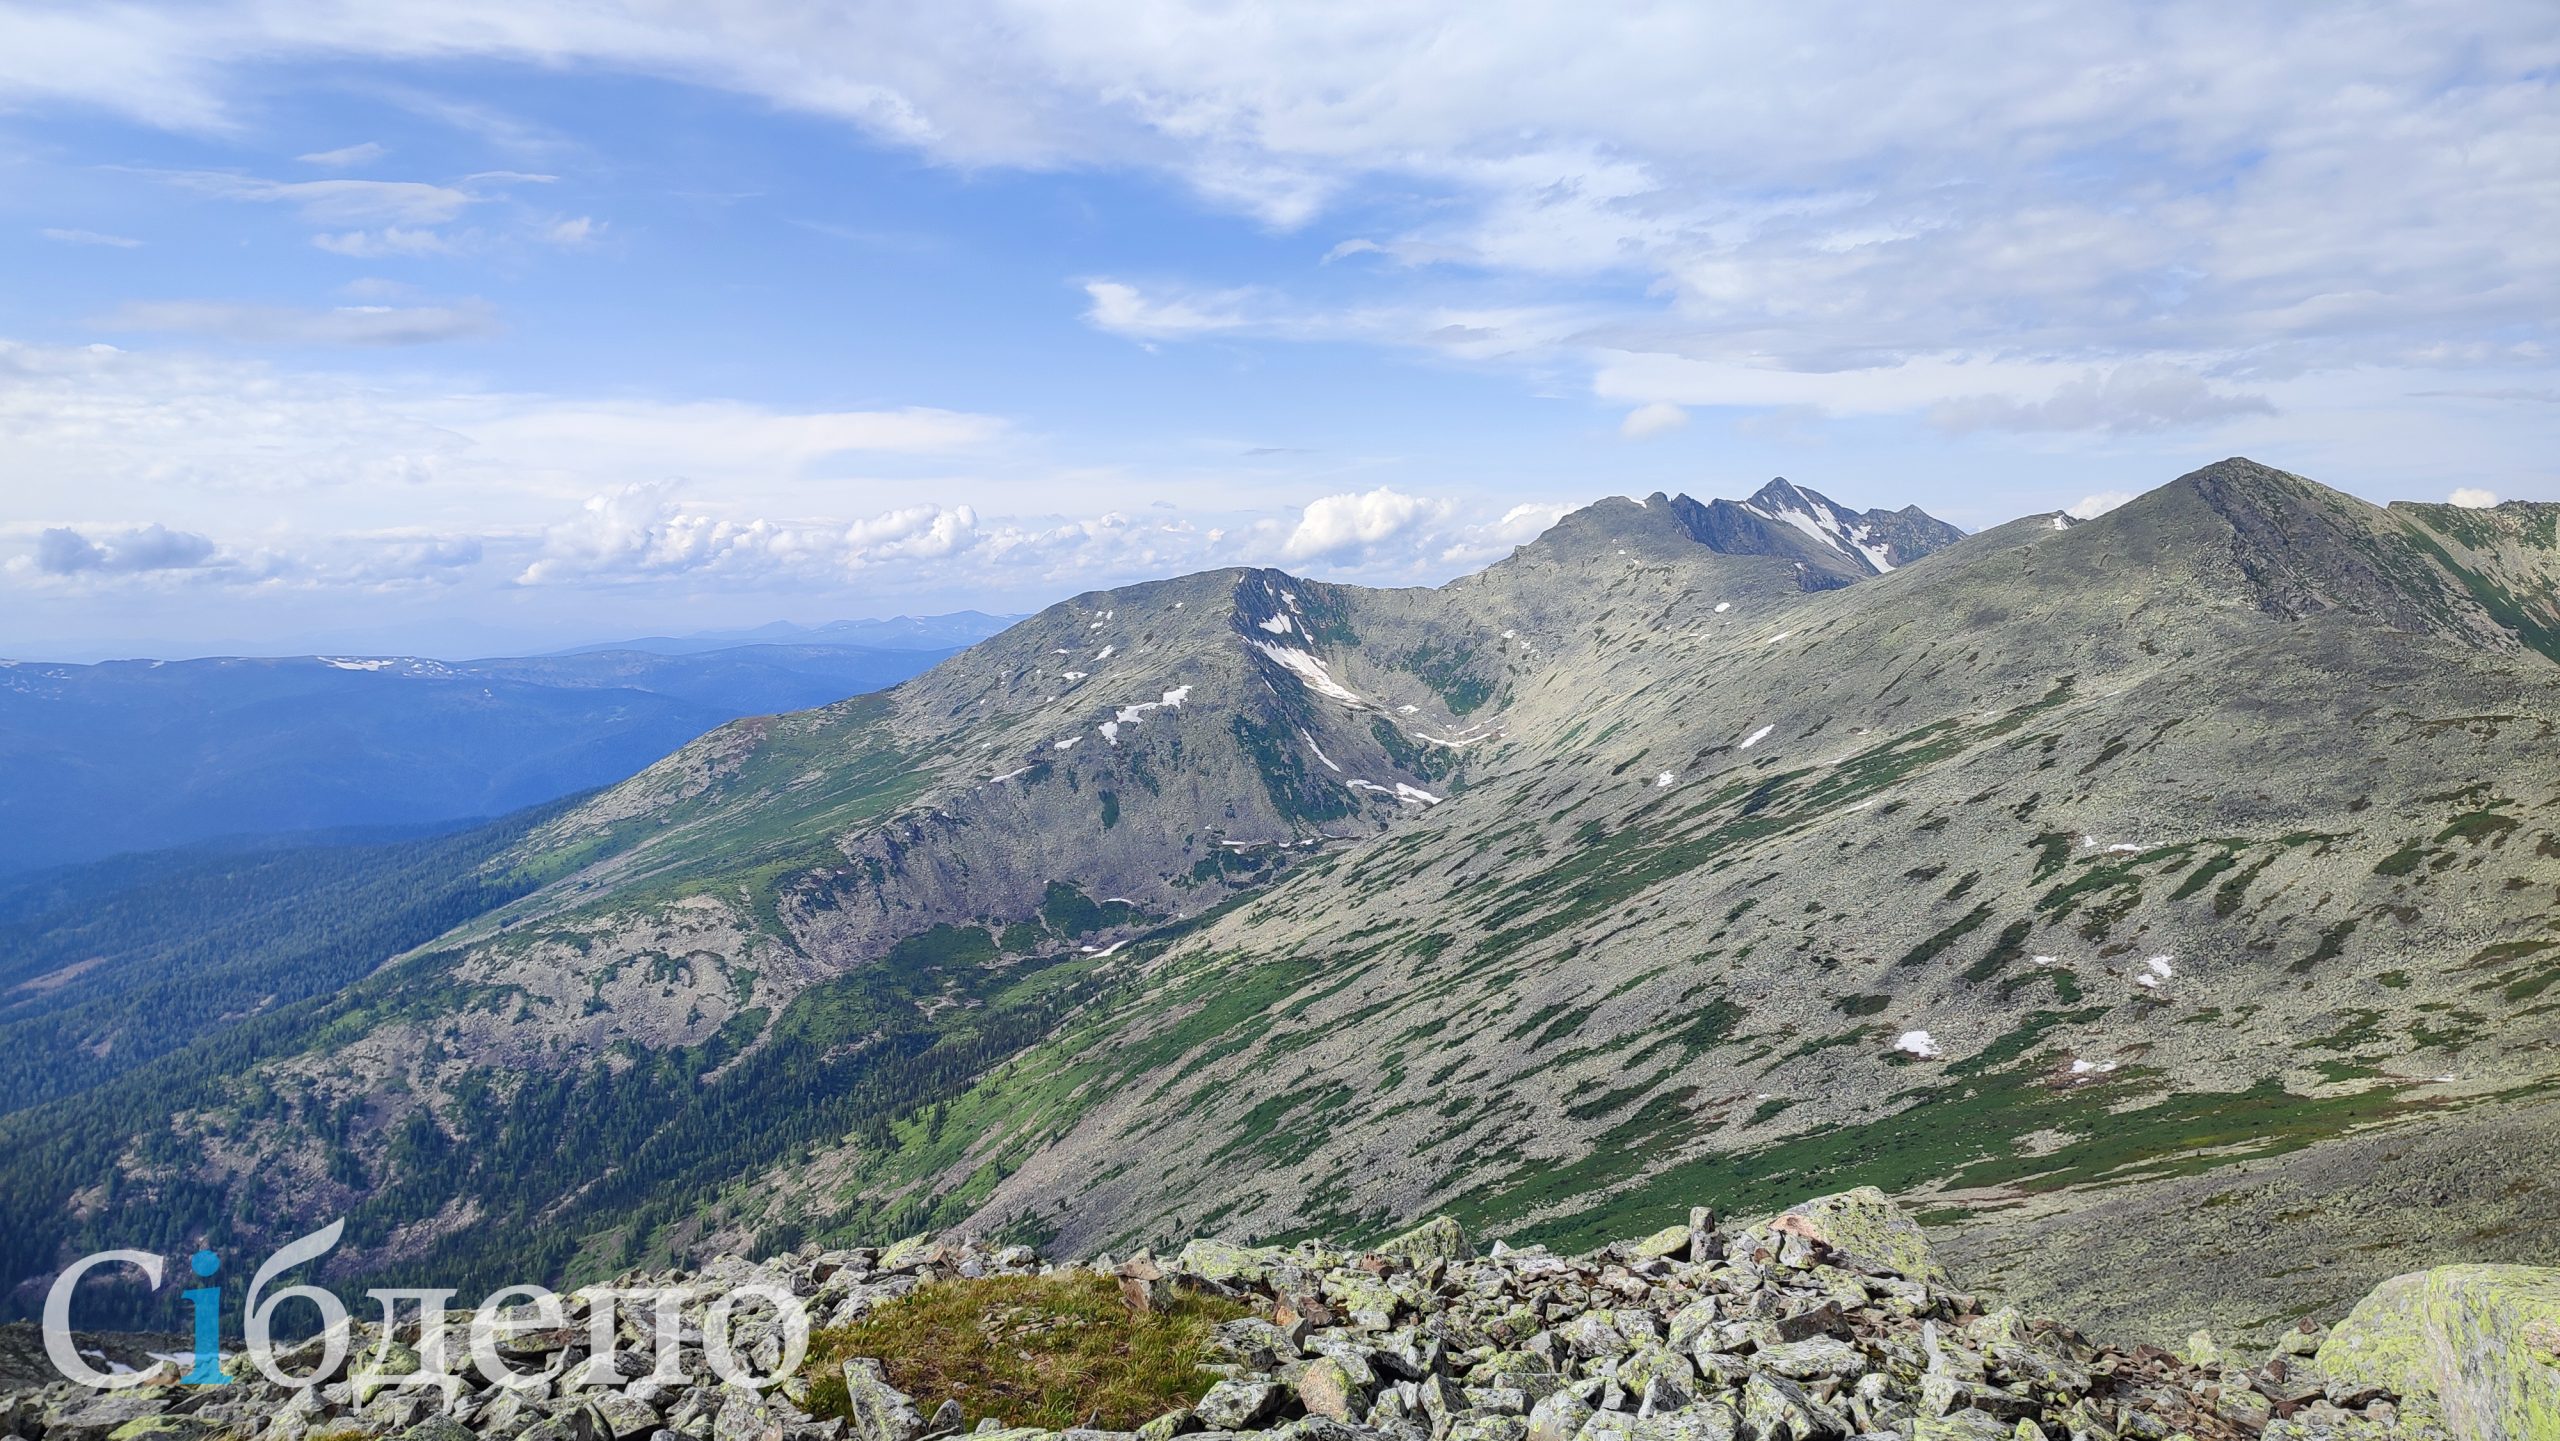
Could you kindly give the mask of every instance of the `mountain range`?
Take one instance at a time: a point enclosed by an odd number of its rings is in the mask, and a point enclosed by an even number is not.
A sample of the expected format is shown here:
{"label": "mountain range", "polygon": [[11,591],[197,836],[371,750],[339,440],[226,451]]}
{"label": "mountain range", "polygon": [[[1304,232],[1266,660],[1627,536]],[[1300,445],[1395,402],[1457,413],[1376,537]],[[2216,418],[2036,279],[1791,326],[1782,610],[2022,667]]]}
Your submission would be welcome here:
{"label": "mountain range", "polygon": [[[23,1307],[64,1259],[94,1247],[272,1239],[346,1216],[345,1273],[446,1283],[611,1273],[726,1250],[959,1228],[1079,1253],[1192,1235],[1361,1237],[1435,1210],[1488,1234],[1569,1244],[1870,1182],[1902,1194],[1987,1287],[2125,1335],[2208,1317],[2223,1335],[2264,1334],[2429,1261],[2540,1254],[2560,1213],[2548,1169],[2560,1010],[2560,505],[2377,507],[2266,466],[2231,459],[2088,521],[2046,513],[1969,537],[1915,510],[1856,513],[1782,480],[1739,503],[1660,495],[1591,505],[1489,569],[1434,589],[1363,589],[1248,567],[1090,593],[1048,608],[885,692],[726,724],[599,794],[282,885],[201,885],[190,928],[275,924],[335,968],[297,990],[246,955],[175,979],[139,920],[110,948],[60,940],[98,900],[56,895],[21,912],[49,944],[0,967],[0,1026],[100,1065],[73,1088],[22,1075],[0,1090],[0,1260]],[[126,1067],[153,986],[187,1018]],[[350,941],[334,918],[390,905],[399,926]]]}
{"label": "mountain range", "polygon": [[552,656],[451,661],[395,656],[242,657],[77,664],[0,661],[0,875],[209,840],[359,826],[435,825],[492,816],[623,779],[686,741],[739,716],[803,709],[902,681],[1002,625],[974,613],[796,628],[790,641],[638,641]]}

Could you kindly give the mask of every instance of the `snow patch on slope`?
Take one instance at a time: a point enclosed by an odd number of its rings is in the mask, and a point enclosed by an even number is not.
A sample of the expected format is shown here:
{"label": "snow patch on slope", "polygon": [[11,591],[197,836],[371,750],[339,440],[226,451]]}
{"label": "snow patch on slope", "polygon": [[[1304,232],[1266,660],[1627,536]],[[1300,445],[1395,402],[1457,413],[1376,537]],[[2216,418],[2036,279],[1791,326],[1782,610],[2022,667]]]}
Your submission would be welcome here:
{"label": "snow patch on slope", "polygon": [[1323,661],[1308,651],[1251,640],[1250,645],[1269,659],[1291,672],[1310,690],[1355,707],[1366,707],[1368,703],[1358,694],[1334,679]]}

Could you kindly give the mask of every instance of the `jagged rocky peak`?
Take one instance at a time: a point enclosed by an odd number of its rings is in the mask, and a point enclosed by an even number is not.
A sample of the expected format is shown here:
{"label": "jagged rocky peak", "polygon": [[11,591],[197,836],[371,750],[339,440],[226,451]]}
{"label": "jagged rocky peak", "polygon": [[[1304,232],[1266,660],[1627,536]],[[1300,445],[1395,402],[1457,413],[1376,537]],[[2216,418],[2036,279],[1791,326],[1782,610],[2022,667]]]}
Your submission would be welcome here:
{"label": "jagged rocky peak", "polygon": [[1657,559],[1698,547],[1726,556],[1772,558],[1789,563],[1796,588],[1806,591],[1830,590],[1891,571],[1963,539],[1966,533],[1912,505],[1897,511],[1857,511],[1783,478],[1776,478],[1745,500],[1695,498],[1658,492],[1644,498],[1613,497],[1568,514],[1523,553],[1559,559],[1629,553],[1631,548]]}
{"label": "jagged rocky peak", "polygon": [[1716,499],[1702,503],[1688,496],[1654,496],[1645,503],[1676,519],[1691,540],[1723,553],[1779,556],[1795,563],[1802,589],[1830,589],[1891,571],[1964,538],[1964,532],[1912,505],[1896,512],[1877,509],[1858,512],[1782,477],[1771,481],[1745,500]]}
{"label": "jagged rocky peak", "polygon": [[1897,511],[1874,509],[1856,513],[1818,493],[1781,477],[1773,479],[1741,505],[1762,518],[1792,526],[1816,541],[1866,564],[1873,573],[1884,573],[1961,539],[1965,532],[1911,505]]}

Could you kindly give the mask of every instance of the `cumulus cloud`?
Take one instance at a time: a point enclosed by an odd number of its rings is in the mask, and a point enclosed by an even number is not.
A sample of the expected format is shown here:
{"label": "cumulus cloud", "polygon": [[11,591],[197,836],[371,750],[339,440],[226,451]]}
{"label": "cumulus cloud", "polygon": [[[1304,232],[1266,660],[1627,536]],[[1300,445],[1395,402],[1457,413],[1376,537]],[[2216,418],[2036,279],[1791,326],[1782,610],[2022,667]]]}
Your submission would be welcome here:
{"label": "cumulus cloud", "polygon": [[1643,439],[1677,430],[1686,426],[1689,418],[1687,412],[1679,406],[1668,402],[1653,402],[1630,411],[1621,422],[1620,433],[1628,439]]}
{"label": "cumulus cloud", "polygon": [[1438,545],[1437,559],[1443,567],[1461,570],[1473,570],[1500,559],[1519,546],[1532,541],[1576,507],[1561,503],[1532,502],[1514,505],[1495,520],[1461,525]]}
{"label": "cumulus cloud", "polygon": [[1447,513],[1448,502],[1407,495],[1382,487],[1365,493],[1328,495],[1308,504],[1282,546],[1282,556],[1290,562],[1337,555],[1387,542]]}
{"label": "cumulus cloud", "polygon": [[905,507],[846,527],[843,537],[846,563],[854,565],[899,559],[938,559],[951,556],[971,546],[977,540],[977,515],[968,504],[950,508],[927,504]]}
{"label": "cumulus cloud", "polygon": [[101,322],[109,329],[203,334],[242,342],[366,346],[405,346],[492,335],[500,329],[493,309],[477,302],[445,306],[400,307],[365,305],[313,309],[207,301],[129,302]]}
{"label": "cumulus cloud", "polygon": [[632,483],[615,492],[591,497],[576,516],[545,531],[542,557],[526,567],[516,579],[527,586],[574,577],[665,575],[714,565],[741,551],[768,551],[779,537],[774,528],[761,520],[742,525],[681,509],[667,483]]}
{"label": "cumulus cloud", "polygon": [[2448,497],[2448,503],[2457,507],[2472,508],[2492,508],[2499,503],[2498,496],[2493,492],[2482,488],[2464,487],[2453,490]]}
{"label": "cumulus cloud", "polygon": [[44,529],[32,557],[35,570],[47,575],[68,576],[89,572],[116,574],[195,569],[205,565],[215,557],[215,543],[200,534],[171,530],[155,522],[142,527],[90,536],[66,526]]}
{"label": "cumulus cloud", "polygon": [[2136,498],[2133,493],[2119,490],[2107,490],[2088,495],[2066,509],[2067,514],[2077,519],[2086,520],[2093,519],[2125,504]]}
{"label": "cumulus cloud", "polygon": [[717,569],[741,572],[846,571],[892,562],[945,560],[977,542],[979,521],[972,506],[913,505],[850,523],[723,519],[683,506],[670,483],[635,483],[588,499],[577,514],[543,532],[540,556],[518,573],[518,584],[534,585],[571,580],[628,581]]}
{"label": "cumulus cloud", "polygon": [[2136,433],[2207,425],[2243,416],[2276,414],[2274,405],[2263,395],[2219,391],[2192,373],[2161,365],[2127,363],[2104,371],[2092,371],[2037,401],[2002,395],[1979,395],[1946,400],[1930,408],[1929,420],[1945,430],[2078,431]]}

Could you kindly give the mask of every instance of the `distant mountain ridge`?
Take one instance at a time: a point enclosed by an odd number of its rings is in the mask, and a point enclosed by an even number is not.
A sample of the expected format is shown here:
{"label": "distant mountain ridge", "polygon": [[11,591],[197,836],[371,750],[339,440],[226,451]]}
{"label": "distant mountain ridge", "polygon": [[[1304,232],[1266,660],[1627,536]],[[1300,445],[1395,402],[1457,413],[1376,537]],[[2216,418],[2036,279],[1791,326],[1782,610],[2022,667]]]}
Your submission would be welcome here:
{"label": "distant mountain ridge", "polygon": [[1697,541],[1720,551],[1781,556],[1796,563],[1803,590],[1821,590],[1886,573],[1961,540],[1965,532],[1912,506],[1896,512],[1877,510],[1857,513],[1781,477],[1771,481],[1745,501],[1717,500],[1701,503],[1684,496],[1662,497]]}
{"label": "distant mountain ridge", "polygon": [[273,835],[346,826],[430,824],[497,815],[624,778],[697,735],[742,715],[798,710],[899,682],[949,652],[826,645],[734,645],[671,657],[622,648],[565,656],[460,661],[348,655],[78,663],[0,662],[0,875],[230,836]]}
{"label": "distant mountain ridge", "polygon": [[[1867,1182],[1915,1196],[1994,1287],[2134,1331],[2201,1311],[2239,1335],[2432,1259],[2497,1259],[2560,1231],[2560,1196],[2544,1184],[2559,981],[2559,666],[2548,649],[2560,506],[2380,508],[2236,458],[2192,473],[2089,522],[2042,513],[1966,537],[1918,512],[1855,512],[1781,482],[1745,501],[1609,500],[1576,511],[1496,565],[1438,588],[1377,590],[1240,567],[1076,596],[879,695],[726,725],[616,786],[472,854],[487,908],[357,982],[0,1124],[1,1264],[24,1281],[122,1231],[350,1218],[342,1265],[387,1279],[576,1274],[762,1242],[869,1240],[940,1226],[1114,1252],[1181,1235],[1366,1235],[1386,1218],[1447,1210],[1487,1233],[1571,1243]],[[2335,1194],[2349,1156],[2382,1195],[2436,1195],[2419,1213],[2358,1211]]]}

